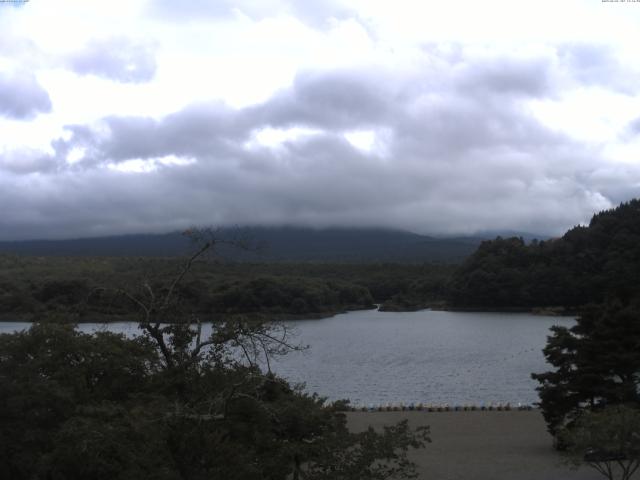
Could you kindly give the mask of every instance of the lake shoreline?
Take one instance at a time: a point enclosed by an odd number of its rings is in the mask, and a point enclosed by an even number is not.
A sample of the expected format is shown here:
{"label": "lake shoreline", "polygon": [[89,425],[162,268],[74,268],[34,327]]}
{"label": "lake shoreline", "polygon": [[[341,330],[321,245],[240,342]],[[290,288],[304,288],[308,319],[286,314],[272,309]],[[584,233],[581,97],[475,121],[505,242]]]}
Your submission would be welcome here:
{"label": "lake shoreline", "polygon": [[[318,320],[332,317],[345,313],[361,311],[376,310],[376,307],[365,309],[340,310],[325,312],[314,312],[302,314],[276,314],[260,313],[238,314],[247,316],[264,317],[269,321],[288,321],[311,320]],[[75,323],[79,324],[94,323],[103,323],[138,322],[137,314],[115,314],[111,315],[101,314],[96,314],[80,316],[76,316],[71,313],[65,318],[69,318],[62,323]],[[52,314],[22,313],[0,313],[0,322],[24,322],[33,323],[37,322],[39,317],[46,316]],[[211,323],[223,318],[223,314],[215,316],[200,316],[202,323]],[[66,316],[61,312],[55,312],[55,317],[62,318]],[[54,322],[53,318],[45,321]]]}
{"label": "lake shoreline", "polygon": [[[283,321],[320,320],[351,312],[368,311],[375,311],[395,313],[410,313],[430,310],[434,311],[468,313],[504,313],[527,314],[544,317],[554,316],[561,317],[576,317],[579,311],[566,309],[562,307],[508,308],[454,307],[438,304],[423,306],[419,308],[395,309],[383,308],[379,306],[374,306],[367,308],[342,309],[323,312],[313,312],[298,314],[274,314],[255,312],[241,315],[263,317],[270,321]],[[123,314],[97,314],[79,316],[69,311],[68,318],[64,323],[115,323],[128,321],[137,322],[135,318],[136,314],[127,315]],[[35,313],[0,313],[0,322],[36,322],[41,314]],[[201,321],[205,323],[211,323],[225,316],[223,315],[215,316],[202,316]],[[47,312],[41,315],[54,315],[60,318],[65,317],[64,312],[57,312],[53,314]]]}

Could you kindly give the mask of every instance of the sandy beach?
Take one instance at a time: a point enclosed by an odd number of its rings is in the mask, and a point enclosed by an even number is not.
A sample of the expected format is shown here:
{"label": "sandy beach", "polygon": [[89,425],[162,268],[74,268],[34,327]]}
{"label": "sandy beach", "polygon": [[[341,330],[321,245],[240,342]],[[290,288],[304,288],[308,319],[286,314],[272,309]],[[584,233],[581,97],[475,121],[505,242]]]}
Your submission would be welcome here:
{"label": "sandy beach", "polygon": [[561,463],[561,458],[552,447],[552,438],[547,432],[541,412],[535,411],[511,411],[421,412],[416,411],[396,412],[354,412],[347,414],[351,428],[357,431],[370,425],[376,428],[394,423],[407,418],[411,426],[430,425],[432,442],[425,449],[411,453],[411,459],[417,463],[421,479],[440,480],[595,480],[603,478],[599,473],[588,467],[573,470]]}

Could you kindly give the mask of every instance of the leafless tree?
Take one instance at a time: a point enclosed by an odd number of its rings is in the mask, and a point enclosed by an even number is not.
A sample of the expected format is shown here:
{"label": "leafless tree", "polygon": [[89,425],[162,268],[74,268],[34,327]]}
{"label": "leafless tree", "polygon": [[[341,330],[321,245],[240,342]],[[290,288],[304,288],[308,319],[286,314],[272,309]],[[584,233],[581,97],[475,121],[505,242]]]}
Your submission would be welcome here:
{"label": "leafless tree", "polygon": [[239,229],[222,233],[220,229],[204,228],[191,228],[182,233],[191,239],[196,248],[185,261],[167,284],[160,287],[153,285],[148,279],[143,281],[136,292],[123,288],[117,290],[136,306],[141,316],[139,327],[156,345],[167,368],[183,367],[198,361],[205,352],[211,353],[211,349],[219,354],[228,353],[233,350],[250,366],[264,365],[269,373],[271,372],[271,358],[275,355],[281,355],[293,350],[299,350],[303,348],[290,342],[290,332],[286,325],[256,316],[236,315],[228,315],[213,322],[211,332],[207,337],[203,336],[203,325],[199,315],[181,312],[176,306],[177,289],[192,270],[196,262],[217,257],[220,246],[244,250],[254,250],[262,247],[253,244],[245,231]]}

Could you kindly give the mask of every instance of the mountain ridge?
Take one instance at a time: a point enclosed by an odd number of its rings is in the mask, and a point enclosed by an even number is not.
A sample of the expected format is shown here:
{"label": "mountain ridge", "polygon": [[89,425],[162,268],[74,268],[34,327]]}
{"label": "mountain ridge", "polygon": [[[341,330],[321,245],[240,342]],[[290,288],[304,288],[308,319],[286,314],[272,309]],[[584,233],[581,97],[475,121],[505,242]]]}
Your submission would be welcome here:
{"label": "mountain ridge", "polygon": [[[222,245],[219,250],[223,257],[239,261],[263,261],[268,262],[309,261],[368,262],[374,261],[423,262],[427,261],[446,262],[459,262],[471,254],[487,236],[432,237],[407,231],[378,228],[330,228],[320,229],[288,226],[284,227],[229,227],[216,230],[217,237],[223,239],[240,236],[248,239],[264,248],[244,252]],[[45,256],[120,256],[171,257],[185,255],[190,251],[192,241],[180,231],[158,234],[135,234],[56,240],[0,241],[0,253]]]}

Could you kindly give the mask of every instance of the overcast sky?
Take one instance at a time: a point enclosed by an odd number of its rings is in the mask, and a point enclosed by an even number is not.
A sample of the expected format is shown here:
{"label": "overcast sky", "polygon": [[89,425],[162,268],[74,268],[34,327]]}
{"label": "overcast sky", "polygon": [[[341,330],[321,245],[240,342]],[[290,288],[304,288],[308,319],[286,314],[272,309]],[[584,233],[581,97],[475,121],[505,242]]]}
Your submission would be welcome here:
{"label": "overcast sky", "polygon": [[485,0],[480,1],[296,0],[31,0],[23,4],[0,3],[0,239],[61,238],[121,233],[162,232],[191,226],[235,224],[392,227],[428,234],[467,234],[482,230],[508,229],[555,235],[590,218],[593,213],[640,195],[640,2]]}

